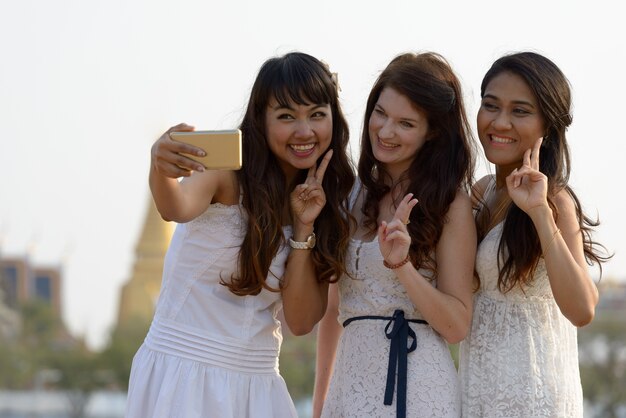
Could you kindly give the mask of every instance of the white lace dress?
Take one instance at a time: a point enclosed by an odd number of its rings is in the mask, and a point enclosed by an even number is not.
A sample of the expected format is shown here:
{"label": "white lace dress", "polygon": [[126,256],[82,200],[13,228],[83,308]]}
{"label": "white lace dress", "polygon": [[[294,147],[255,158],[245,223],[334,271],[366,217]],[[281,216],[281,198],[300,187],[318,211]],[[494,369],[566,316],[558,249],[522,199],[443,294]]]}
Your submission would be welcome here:
{"label": "white lace dress", "polygon": [[[334,371],[322,412],[322,418],[342,418],[396,417],[397,393],[394,393],[392,405],[384,405],[384,398],[391,341],[386,337],[385,330],[388,320],[356,320],[345,327],[339,343]],[[456,370],[446,342],[428,325],[410,323],[416,335],[416,349],[408,354],[406,407],[407,417],[460,417],[460,400]],[[347,268],[353,277],[344,276],[338,281],[340,297],[339,323],[353,317],[371,315],[391,317],[397,309],[403,310],[407,319],[420,319],[420,314],[414,307],[392,270],[384,267],[377,240],[369,242],[352,240],[348,249]]]}
{"label": "white lace dress", "polygon": [[[277,314],[281,306],[280,293],[266,290],[255,296],[236,296],[220,283],[220,279],[228,280],[236,271],[239,249],[245,234],[246,216],[241,205],[228,206],[213,203],[204,214],[188,223],[178,225],[165,258],[162,287],[154,319],[146,339],[134,357],[130,378],[126,414],[127,418],[201,418],[208,417],[231,418],[297,418],[296,411],[278,368],[278,356],[282,338]],[[268,281],[269,286],[277,288],[289,250],[287,246],[283,246],[273,261]],[[290,235],[289,226],[284,232]]]}
{"label": "white lace dress", "polygon": [[497,288],[498,275],[497,254],[503,223],[500,223],[489,232],[478,248],[476,268],[481,280],[481,287],[474,299],[474,313],[470,333],[461,344],[459,369],[461,384],[463,417],[582,417],[583,401],[578,362],[577,339],[577,330],[561,313],[553,297],[543,259],[539,263],[532,286],[524,289],[516,288],[503,295]]}

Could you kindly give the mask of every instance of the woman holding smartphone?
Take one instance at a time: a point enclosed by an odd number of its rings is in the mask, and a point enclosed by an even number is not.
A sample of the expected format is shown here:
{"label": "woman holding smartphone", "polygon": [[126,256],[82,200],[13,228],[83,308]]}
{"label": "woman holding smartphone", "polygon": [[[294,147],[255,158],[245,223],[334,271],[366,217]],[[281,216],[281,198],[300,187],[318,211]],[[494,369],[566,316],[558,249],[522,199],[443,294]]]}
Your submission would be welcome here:
{"label": "woman holding smartphone", "polygon": [[179,222],[165,260],[162,289],[149,333],[134,358],[128,393],[127,417],[147,417],[296,418],[296,412],[278,368],[278,356],[282,338],[277,316],[282,304],[287,324],[296,335],[309,332],[324,313],[329,279],[342,275],[348,238],[348,216],[344,205],[354,178],[347,154],[348,130],[338,102],[337,89],[330,71],[318,60],[304,53],[291,53],[265,62],[257,75],[242,123],[243,165],[240,170],[209,170],[182,154],[203,155],[203,150],[170,139],[173,131],[193,131],[191,126],[183,124],[170,128],[152,147],[150,186],[157,207],[164,219]]}

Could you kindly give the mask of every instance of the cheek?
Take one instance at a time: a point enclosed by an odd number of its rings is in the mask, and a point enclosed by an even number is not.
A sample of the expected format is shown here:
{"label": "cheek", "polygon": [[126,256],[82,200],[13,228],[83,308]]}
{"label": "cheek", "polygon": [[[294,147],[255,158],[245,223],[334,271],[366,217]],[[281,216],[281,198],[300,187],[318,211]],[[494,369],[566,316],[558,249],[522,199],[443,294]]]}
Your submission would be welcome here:
{"label": "cheek", "polygon": [[382,118],[374,112],[374,113],[371,114],[369,120],[369,124],[370,128],[374,128],[379,127],[382,123]]}
{"label": "cheek", "polygon": [[272,123],[267,125],[267,137],[269,142],[277,142],[281,141],[282,138],[285,137],[285,129],[284,125]]}
{"label": "cheek", "polygon": [[477,117],[477,132],[480,140],[483,141],[486,137],[486,131],[490,123],[491,117],[490,119],[489,115],[481,111],[479,111]]}
{"label": "cheek", "polygon": [[400,137],[401,141],[409,145],[413,150],[413,157],[417,154],[426,142],[426,136],[421,133],[415,134],[417,133],[413,133],[409,135],[403,135]]}
{"label": "cheek", "polygon": [[370,137],[374,135],[372,134],[381,129],[382,124],[380,120],[380,118],[376,117],[373,113],[370,117],[368,124],[368,129],[370,133]]}
{"label": "cheek", "polygon": [[479,131],[484,129],[488,124],[487,120],[488,118],[486,114],[481,110],[480,109],[477,115],[477,128]]}
{"label": "cheek", "polygon": [[534,143],[540,137],[544,136],[545,132],[543,126],[543,124],[538,122],[534,120],[528,120],[520,129],[523,133],[524,137],[523,139],[527,142]]}
{"label": "cheek", "polygon": [[332,119],[327,119],[329,120],[325,121],[321,124],[319,132],[320,132],[322,138],[320,138],[321,142],[328,144],[332,141],[333,131],[333,126]]}

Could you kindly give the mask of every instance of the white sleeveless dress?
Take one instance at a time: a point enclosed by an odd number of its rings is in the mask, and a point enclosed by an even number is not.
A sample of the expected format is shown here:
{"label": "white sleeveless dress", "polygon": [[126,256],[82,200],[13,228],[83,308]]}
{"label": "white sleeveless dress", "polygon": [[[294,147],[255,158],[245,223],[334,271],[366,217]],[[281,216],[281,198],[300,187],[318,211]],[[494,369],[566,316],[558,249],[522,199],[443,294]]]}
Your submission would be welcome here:
{"label": "white sleeveless dress", "polygon": [[[134,357],[130,378],[126,414],[130,418],[162,417],[173,418],[215,417],[224,418],[296,418],[297,414],[283,379],[279,374],[278,359],[282,336],[277,314],[282,306],[279,292],[263,291],[255,296],[236,296],[220,283],[220,278],[227,280],[236,272],[239,249],[245,235],[246,217],[244,210],[240,205],[227,206],[213,203],[207,211],[189,223],[178,225],[165,259],[162,287],[152,325],[144,342]],[[268,280],[270,286],[277,289],[288,253],[288,247],[283,245],[273,262]],[[285,227],[284,234],[290,234],[289,227]]]}
{"label": "white sleeveless dress", "polygon": [[461,384],[463,417],[583,417],[583,401],[578,362],[577,339],[577,330],[561,313],[553,297],[543,259],[539,263],[532,285],[523,289],[518,287],[505,294],[501,293],[497,287],[498,274],[497,255],[503,224],[500,223],[489,232],[478,248],[476,266],[481,282],[480,288],[474,298],[474,314],[470,332],[460,347],[460,362],[459,369]]}
{"label": "white sleeveless dress", "polygon": [[[322,412],[324,418],[396,417],[397,383],[392,405],[383,405],[391,341],[386,337],[385,330],[388,320],[356,320],[345,327],[338,345],[334,371]],[[338,321],[342,323],[349,318],[367,315],[391,317],[397,309],[403,310],[406,319],[418,319],[423,318],[413,305],[393,271],[384,267],[377,240],[371,242],[351,240],[347,258],[347,270],[353,277],[344,276],[338,281],[340,300]],[[416,335],[416,349],[408,354],[406,407],[406,417],[460,417],[460,399],[456,370],[446,342],[429,325],[409,323]]]}

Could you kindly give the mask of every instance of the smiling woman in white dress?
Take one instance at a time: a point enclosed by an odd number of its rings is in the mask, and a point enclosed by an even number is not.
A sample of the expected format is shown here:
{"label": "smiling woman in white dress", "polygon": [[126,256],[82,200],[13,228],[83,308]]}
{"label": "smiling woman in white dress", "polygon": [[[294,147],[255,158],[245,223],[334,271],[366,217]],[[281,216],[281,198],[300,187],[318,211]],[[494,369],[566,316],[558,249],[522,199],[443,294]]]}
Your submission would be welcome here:
{"label": "smiling woman in white dress", "polygon": [[278,355],[282,339],[277,313],[283,304],[286,322],[294,334],[307,333],[324,314],[329,279],[342,273],[349,226],[345,205],[354,177],[347,155],[348,129],[338,104],[337,89],[332,75],[320,61],[304,53],[292,53],[266,61],[259,71],[242,124],[243,167],[239,170],[208,170],[183,154],[198,155],[202,150],[170,139],[170,132],[194,130],[183,123],[168,130],[152,147],[150,186],[157,207],[163,218],[179,222],[165,260],[162,287],[153,322],[144,343],[134,357],[129,386],[126,416],[136,418],[156,417],[297,418],[295,408],[278,370]]}
{"label": "smiling woman in white dress", "polygon": [[586,217],[576,196],[568,184],[570,164],[565,131],[572,121],[570,85],[564,75],[554,63],[539,54],[527,52],[505,56],[496,61],[484,77],[481,87],[482,102],[477,119],[478,132],[486,157],[495,167],[495,176],[486,176],[475,185],[474,194],[478,204],[477,225],[479,240],[476,267],[481,286],[475,296],[472,326],[467,338],[461,343],[460,366],[463,417],[583,417],[583,400],[578,365],[577,328],[592,321],[599,294],[588,273],[587,261],[599,263],[605,259],[595,248],[590,236],[591,228],[599,224]]}
{"label": "smiling woman in white dress", "polygon": [[396,57],[380,75],[371,91],[366,108],[359,166],[359,181],[352,194],[351,211],[357,221],[348,250],[346,273],[331,289],[328,311],[319,326],[317,368],[314,401],[314,417],[399,417],[460,417],[460,401],[457,374],[446,342],[456,343],[464,337],[469,327],[472,308],[472,285],[476,240],[469,190],[474,159],[472,139],[465,114],[459,81],[445,59],[434,53],[409,54]]}

